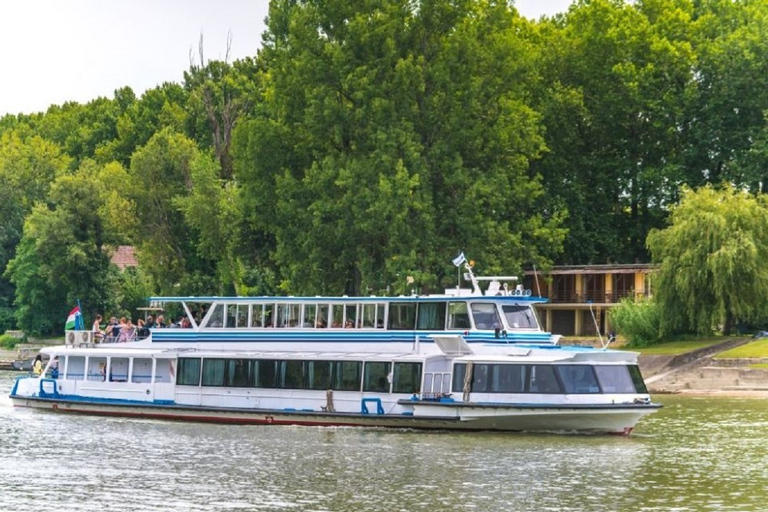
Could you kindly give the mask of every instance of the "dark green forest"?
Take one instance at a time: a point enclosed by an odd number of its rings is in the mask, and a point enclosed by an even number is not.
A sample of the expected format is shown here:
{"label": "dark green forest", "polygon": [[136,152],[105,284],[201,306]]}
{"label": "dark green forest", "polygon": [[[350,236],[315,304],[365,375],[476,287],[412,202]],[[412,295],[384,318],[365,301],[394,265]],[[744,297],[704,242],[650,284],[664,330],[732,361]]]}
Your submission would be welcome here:
{"label": "dark green forest", "polygon": [[[451,259],[463,250],[481,273],[512,273],[532,265],[650,262],[646,238],[651,229],[663,228],[683,189],[724,183],[759,196],[768,184],[768,0],[580,0],[562,15],[533,21],[519,16],[512,2],[477,0],[272,0],[260,53],[234,62],[211,60],[192,64],[177,83],[166,83],[137,96],[128,86],[85,104],[53,105],[44,113],[0,117],[0,332],[14,326],[39,335],[61,332],[67,311],[79,300],[86,314],[131,312],[149,295],[364,294],[435,291],[456,282]],[[141,267],[121,272],[110,262],[110,253],[119,245],[135,246]]]}

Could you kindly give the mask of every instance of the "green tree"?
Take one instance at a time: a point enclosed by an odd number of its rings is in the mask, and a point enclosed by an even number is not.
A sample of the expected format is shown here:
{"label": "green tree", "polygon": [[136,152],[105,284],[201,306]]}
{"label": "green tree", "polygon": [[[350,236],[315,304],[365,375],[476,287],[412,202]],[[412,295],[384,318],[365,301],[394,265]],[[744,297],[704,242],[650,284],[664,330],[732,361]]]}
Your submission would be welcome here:
{"label": "green tree", "polygon": [[98,212],[101,205],[103,188],[99,182],[92,177],[95,173],[95,164],[86,160],[75,175],[62,175],[52,184],[48,204],[37,203],[25,221],[23,235],[14,258],[8,265],[6,274],[16,286],[17,321],[21,328],[32,334],[55,334],[61,332],[67,310],[79,301],[88,315],[114,309],[115,268],[111,266],[105,247],[110,241],[110,234],[106,232]]}
{"label": "green tree", "polygon": [[648,246],[655,262],[660,264],[654,287],[654,298],[659,305],[662,335],[680,332],[706,333],[718,327],[727,335],[736,322],[751,322],[768,318],[768,303],[764,300],[768,292],[768,267],[764,264],[768,257],[768,203],[765,196],[755,196],[726,184],[720,190],[708,185],[696,191],[689,188],[683,188],[681,202],[672,209],[669,226],[662,230],[652,230],[648,237]]}
{"label": "green tree", "polygon": [[290,291],[363,293],[383,289],[398,278],[420,271],[418,285],[434,288],[451,269],[449,258],[463,247],[489,271],[514,270],[521,264],[557,252],[563,236],[559,212],[543,212],[535,206],[543,191],[537,176],[528,174],[528,164],[543,149],[538,115],[526,105],[526,69],[522,57],[530,48],[523,37],[530,24],[505,5],[488,2],[425,1],[417,4],[404,0],[384,2],[272,2],[262,58],[264,63],[263,108],[257,117],[236,127],[235,172],[242,185],[246,211],[254,212],[252,226],[273,249],[268,255],[281,265],[282,288]]}

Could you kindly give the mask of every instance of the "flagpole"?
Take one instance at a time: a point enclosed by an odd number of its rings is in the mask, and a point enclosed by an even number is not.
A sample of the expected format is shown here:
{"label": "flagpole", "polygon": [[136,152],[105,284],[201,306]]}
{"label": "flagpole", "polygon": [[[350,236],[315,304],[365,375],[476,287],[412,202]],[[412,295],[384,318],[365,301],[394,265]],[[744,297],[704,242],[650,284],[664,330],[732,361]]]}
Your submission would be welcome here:
{"label": "flagpole", "polygon": [[84,323],[82,309],[81,304],[79,298],[77,300],[78,309],[80,313],[78,317],[76,314],[76,321],[75,330],[84,330]]}

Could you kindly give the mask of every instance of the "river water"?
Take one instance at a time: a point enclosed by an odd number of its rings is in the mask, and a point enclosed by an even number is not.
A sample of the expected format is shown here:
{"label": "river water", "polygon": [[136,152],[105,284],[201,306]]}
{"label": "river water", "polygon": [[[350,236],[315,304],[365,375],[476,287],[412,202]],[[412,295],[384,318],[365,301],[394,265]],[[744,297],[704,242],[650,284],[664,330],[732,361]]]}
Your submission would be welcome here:
{"label": "river water", "polygon": [[396,431],[368,429],[302,427],[229,426],[67,415],[13,408],[7,395],[17,374],[0,371],[0,511],[43,510],[72,511],[388,511],[764,511],[768,506],[768,399],[655,397],[666,406],[659,412],[644,419],[630,437],[574,436]]}

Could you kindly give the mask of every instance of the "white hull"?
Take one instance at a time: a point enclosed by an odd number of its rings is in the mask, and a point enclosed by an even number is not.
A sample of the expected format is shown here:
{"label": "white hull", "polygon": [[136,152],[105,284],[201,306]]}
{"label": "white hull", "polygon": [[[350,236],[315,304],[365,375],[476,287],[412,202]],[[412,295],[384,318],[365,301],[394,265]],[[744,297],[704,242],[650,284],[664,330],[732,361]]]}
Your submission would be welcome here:
{"label": "white hull", "polygon": [[414,429],[484,431],[611,434],[628,435],[643,415],[654,412],[660,406],[649,404],[632,404],[612,406],[497,406],[462,404],[457,406],[415,401],[412,414],[375,414],[247,409],[130,403],[111,403],[107,401],[69,400],[62,398],[12,397],[15,406],[49,410],[54,412],[168,420],[204,422],[227,424],[283,425],[395,428]]}

